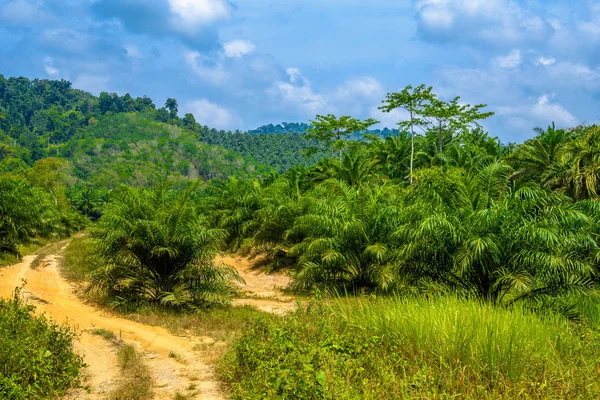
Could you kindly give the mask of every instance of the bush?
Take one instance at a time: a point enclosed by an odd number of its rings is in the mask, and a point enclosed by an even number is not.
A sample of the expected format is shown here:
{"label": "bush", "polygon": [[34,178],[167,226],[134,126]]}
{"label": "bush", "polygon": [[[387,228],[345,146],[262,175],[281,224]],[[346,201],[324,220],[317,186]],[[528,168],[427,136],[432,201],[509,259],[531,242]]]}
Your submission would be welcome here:
{"label": "bush", "polygon": [[341,300],[327,306],[313,304],[284,319],[262,320],[249,327],[222,361],[221,374],[229,385],[234,399],[265,398],[313,399],[320,398],[353,399],[414,398],[443,398],[459,396],[467,398],[597,398],[600,394],[600,384],[595,377],[599,366],[596,355],[600,348],[597,341],[583,339],[565,319],[543,320],[520,309],[510,310],[452,298],[429,300],[404,300],[388,298],[384,300]]}
{"label": "bush", "polygon": [[74,334],[68,327],[57,325],[47,320],[45,316],[32,316],[33,306],[25,305],[19,298],[19,290],[11,300],[0,300],[0,398],[9,400],[16,399],[44,399],[62,394],[68,389],[78,385],[80,381],[80,369],[84,366],[82,358],[73,352],[72,345]]}

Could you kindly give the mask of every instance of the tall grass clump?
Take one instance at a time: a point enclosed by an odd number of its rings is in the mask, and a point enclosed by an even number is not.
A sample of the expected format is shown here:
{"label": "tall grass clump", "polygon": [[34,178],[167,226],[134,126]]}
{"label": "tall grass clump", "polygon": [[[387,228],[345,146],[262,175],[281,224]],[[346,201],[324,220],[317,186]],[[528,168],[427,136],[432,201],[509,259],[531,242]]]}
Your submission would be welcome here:
{"label": "tall grass clump", "polygon": [[72,342],[75,334],[67,327],[54,324],[43,316],[32,316],[33,307],[22,303],[18,290],[13,299],[7,300],[0,300],[0,398],[8,400],[57,398],[71,388],[80,384],[80,369],[84,367],[83,359],[72,350]]}
{"label": "tall grass clump", "polygon": [[543,319],[520,308],[508,309],[450,297],[430,299],[371,299],[359,298],[332,301],[327,305],[313,303],[309,307],[283,319],[260,321],[249,327],[223,359],[220,372],[228,383],[233,399],[254,398],[330,398],[353,399],[410,398],[599,398],[600,382],[596,379],[600,366],[597,355],[600,348],[597,333],[588,330],[584,333],[562,317],[547,316]]}

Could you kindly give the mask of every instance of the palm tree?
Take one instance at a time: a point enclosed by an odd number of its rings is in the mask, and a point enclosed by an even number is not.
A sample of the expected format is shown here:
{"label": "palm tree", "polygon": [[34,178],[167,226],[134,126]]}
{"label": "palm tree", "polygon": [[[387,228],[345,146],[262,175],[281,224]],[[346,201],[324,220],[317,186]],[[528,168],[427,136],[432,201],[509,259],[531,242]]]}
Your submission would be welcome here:
{"label": "palm tree", "polygon": [[195,186],[180,194],[171,189],[168,184],[162,183],[152,189],[136,189],[124,186],[115,189],[92,235],[98,239],[99,252],[106,260],[105,266],[95,272],[89,290],[96,290],[108,295],[121,305],[143,301],[186,307],[196,309],[212,305],[228,304],[234,290],[232,283],[242,280],[234,269],[228,266],[215,264],[213,260],[226,235],[224,230],[211,228],[204,217],[199,214],[191,196]]}
{"label": "palm tree", "polygon": [[42,210],[44,203],[40,201],[42,197],[40,191],[33,188],[25,181],[9,177],[0,177],[0,254],[6,252],[19,257],[19,254],[17,246],[26,242],[32,238],[39,232],[39,228],[42,222],[43,211]]}
{"label": "palm tree", "polygon": [[261,185],[259,181],[246,180],[232,177],[227,180],[217,184],[216,190],[213,217],[215,220],[213,223],[227,232],[226,244],[231,249],[235,251],[241,247],[244,239],[251,236],[256,226],[254,218],[254,214],[262,205]]}
{"label": "palm tree", "polygon": [[511,178],[527,179],[533,182],[539,182],[544,185],[552,185],[551,182],[554,178],[553,168],[554,170],[559,159],[562,146],[572,137],[572,133],[562,129],[556,129],[553,122],[545,131],[538,127],[533,130],[539,135],[531,140],[526,141],[523,145],[519,146],[516,151],[507,157],[507,161],[516,169]]}
{"label": "palm tree", "polygon": [[298,258],[298,262],[292,274],[293,278],[292,288],[299,290],[308,290],[317,288],[342,292],[346,291],[369,290],[389,291],[394,287],[398,277],[392,257],[393,253],[386,243],[386,237],[392,231],[398,212],[394,200],[397,195],[397,186],[376,186],[362,185],[356,189],[343,182],[329,180],[326,184],[319,186],[310,199],[306,213],[296,218],[293,225],[286,235],[286,239],[296,244],[289,249],[290,255]]}
{"label": "palm tree", "polygon": [[587,127],[582,127],[574,130],[574,137],[561,148],[560,155],[560,161],[556,163],[552,169],[550,183],[571,196],[574,200],[587,199],[598,199],[600,196],[600,126],[591,126]]}
{"label": "palm tree", "polygon": [[[595,272],[594,263],[598,253],[598,244],[594,241],[589,216],[580,210],[565,197],[533,185],[516,186],[510,182],[511,168],[502,162],[493,162],[476,172],[469,173],[461,169],[440,170],[440,190],[428,188],[419,191],[420,182],[415,183],[416,201],[404,210],[401,223],[393,236],[399,249],[398,258],[400,270],[412,277],[415,282],[425,279],[441,283],[464,293],[495,303],[525,299],[533,301],[546,296],[553,296],[573,290],[588,290],[593,286],[592,277]],[[447,186],[444,182],[454,182],[454,190],[442,190]]]}

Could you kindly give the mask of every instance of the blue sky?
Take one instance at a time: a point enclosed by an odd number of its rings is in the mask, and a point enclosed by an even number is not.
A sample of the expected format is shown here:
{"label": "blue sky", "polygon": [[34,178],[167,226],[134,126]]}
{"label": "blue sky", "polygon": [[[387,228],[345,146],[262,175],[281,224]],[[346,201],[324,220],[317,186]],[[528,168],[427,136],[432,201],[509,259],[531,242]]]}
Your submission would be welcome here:
{"label": "blue sky", "polygon": [[497,115],[485,122],[486,129],[504,141],[521,141],[532,136],[532,128],[556,122],[561,128],[600,120],[600,0],[273,0],[0,0],[0,74],[71,80],[75,87],[97,94],[102,91],[151,96],[158,106],[168,97],[178,98],[181,113],[192,112],[200,123],[224,129],[250,129],[266,123],[305,121],[325,113],[378,119],[389,128],[405,116],[401,112],[381,115],[376,108],[387,92],[422,83],[433,86],[439,97],[448,99],[458,95],[466,103],[486,103]]}

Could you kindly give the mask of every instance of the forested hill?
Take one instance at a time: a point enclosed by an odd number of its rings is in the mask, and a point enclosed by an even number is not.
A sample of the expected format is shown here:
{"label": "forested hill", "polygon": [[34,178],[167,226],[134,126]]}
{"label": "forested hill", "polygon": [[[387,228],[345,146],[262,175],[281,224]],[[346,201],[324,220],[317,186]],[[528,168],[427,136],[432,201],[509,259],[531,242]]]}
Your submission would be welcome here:
{"label": "forested hill", "polygon": [[[306,123],[297,123],[283,122],[280,124],[275,125],[271,124],[261,126],[253,130],[249,130],[248,133],[253,134],[281,134],[283,133],[302,134],[308,131],[310,125]],[[371,129],[365,132],[371,134],[384,138],[398,134],[398,129],[393,129],[386,128],[382,129]]]}
{"label": "forested hill", "polygon": [[[306,139],[298,132],[276,135],[216,130],[197,122],[192,114],[178,115],[178,102],[174,99],[168,99],[163,107],[157,107],[149,97],[120,96],[103,92],[97,97],[72,87],[70,82],[64,81],[18,78],[6,78],[0,74],[0,171],[17,171],[41,159],[51,156],[65,157],[71,161],[78,177],[96,182],[142,184],[148,177],[158,173],[164,176],[191,178],[197,177],[210,178],[253,173],[267,174],[272,171],[284,171],[296,164],[305,163],[312,164],[324,156],[316,154],[306,159],[302,156],[304,148],[320,146],[316,141]],[[307,124],[296,124],[304,131]],[[157,171],[157,165],[162,165],[163,171]]]}

